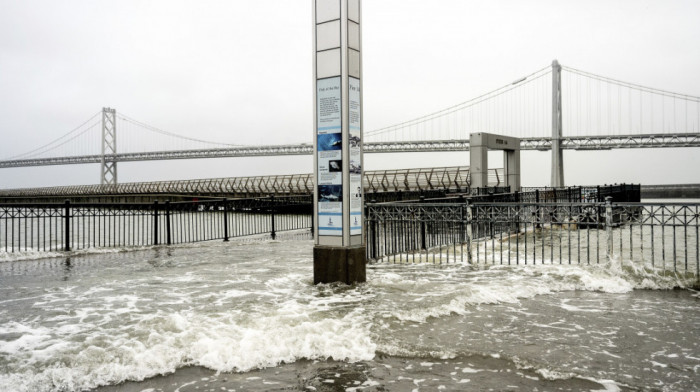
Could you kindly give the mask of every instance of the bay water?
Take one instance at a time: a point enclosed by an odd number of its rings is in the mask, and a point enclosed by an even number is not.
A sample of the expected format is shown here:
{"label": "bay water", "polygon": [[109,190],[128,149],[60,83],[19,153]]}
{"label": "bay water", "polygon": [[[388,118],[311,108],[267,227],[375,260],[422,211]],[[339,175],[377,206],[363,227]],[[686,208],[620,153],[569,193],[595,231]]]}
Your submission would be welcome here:
{"label": "bay water", "polygon": [[69,253],[23,252],[0,254],[0,391],[434,391],[627,390],[672,391],[700,390],[700,295],[675,274],[656,274],[636,265],[609,261],[591,265],[492,265],[460,263],[428,264],[369,264],[366,283],[349,286],[340,284],[313,285],[312,257],[313,243],[307,232],[288,233],[273,241],[267,238],[136,249],[90,250]]}

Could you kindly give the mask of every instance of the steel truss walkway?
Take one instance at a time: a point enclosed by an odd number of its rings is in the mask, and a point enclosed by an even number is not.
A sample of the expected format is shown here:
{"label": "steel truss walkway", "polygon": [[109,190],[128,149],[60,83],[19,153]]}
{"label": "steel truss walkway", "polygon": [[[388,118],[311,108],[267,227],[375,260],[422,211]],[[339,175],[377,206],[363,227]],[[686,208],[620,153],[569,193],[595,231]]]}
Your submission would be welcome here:
{"label": "steel truss walkway", "polygon": [[[277,145],[234,147],[227,148],[183,150],[109,154],[105,155],[106,160],[112,162],[125,162],[182,159],[271,156],[302,155],[312,155],[313,146],[309,144]],[[596,150],[683,147],[700,147],[700,133],[685,133],[683,134],[664,134],[566,137],[561,138],[562,149],[585,150]],[[469,151],[469,139],[465,140],[447,140],[396,142],[368,142],[363,145],[365,153],[422,152]],[[102,154],[81,156],[45,158],[0,161],[0,168],[101,163],[103,158]],[[548,137],[521,139],[521,150],[550,150],[552,146],[552,139]]]}
{"label": "steel truss walkway", "polygon": [[[0,197],[79,196],[89,196],[108,195],[112,196],[135,195],[156,195],[160,194],[177,195],[202,195],[224,197],[241,197],[247,195],[288,195],[311,194],[314,189],[313,174],[297,174],[295,175],[282,175],[189,180],[127,183],[114,185],[87,185],[1,190]],[[442,189],[465,189],[470,186],[469,167],[444,167],[434,168],[364,171],[364,192],[382,192],[415,191]],[[502,176],[502,169],[491,169],[489,175],[490,185],[497,186],[501,184]]]}

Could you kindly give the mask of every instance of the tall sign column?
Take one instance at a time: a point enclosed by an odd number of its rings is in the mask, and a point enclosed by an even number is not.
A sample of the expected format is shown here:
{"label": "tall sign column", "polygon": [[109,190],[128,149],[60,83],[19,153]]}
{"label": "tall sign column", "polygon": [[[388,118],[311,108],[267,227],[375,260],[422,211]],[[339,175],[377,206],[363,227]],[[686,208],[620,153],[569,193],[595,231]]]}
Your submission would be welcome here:
{"label": "tall sign column", "polygon": [[366,281],[366,262],[363,226],[363,187],[362,124],[361,5],[361,0],[313,0],[314,40],[314,165],[316,184],[314,195],[314,283],[344,282],[348,284]]}

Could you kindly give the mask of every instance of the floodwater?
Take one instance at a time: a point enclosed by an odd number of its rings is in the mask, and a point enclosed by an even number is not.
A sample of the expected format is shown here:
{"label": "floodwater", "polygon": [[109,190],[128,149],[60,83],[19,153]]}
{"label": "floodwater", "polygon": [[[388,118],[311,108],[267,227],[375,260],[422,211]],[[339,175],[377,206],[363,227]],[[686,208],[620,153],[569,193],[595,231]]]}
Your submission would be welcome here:
{"label": "floodwater", "polygon": [[38,253],[0,254],[0,391],[9,391],[383,391],[562,391],[683,391],[700,390],[700,292],[673,288],[687,284],[671,274],[656,275],[632,266],[608,262],[597,265],[403,265],[368,265],[368,283],[353,286],[312,284],[312,240],[295,239],[217,242],[126,251],[87,251],[65,255]]}

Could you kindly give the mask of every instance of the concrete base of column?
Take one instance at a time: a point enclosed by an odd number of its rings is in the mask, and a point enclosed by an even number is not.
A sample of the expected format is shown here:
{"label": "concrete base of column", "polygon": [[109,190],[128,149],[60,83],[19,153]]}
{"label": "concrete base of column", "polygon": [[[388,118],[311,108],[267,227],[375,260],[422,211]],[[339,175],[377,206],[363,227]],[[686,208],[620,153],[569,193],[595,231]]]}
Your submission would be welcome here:
{"label": "concrete base of column", "polygon": [[346,247],[314,246],[314,284],[325,283],[341,282],[349,284],[366,282],[366,246]]}

